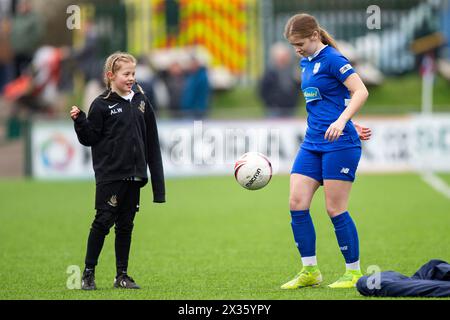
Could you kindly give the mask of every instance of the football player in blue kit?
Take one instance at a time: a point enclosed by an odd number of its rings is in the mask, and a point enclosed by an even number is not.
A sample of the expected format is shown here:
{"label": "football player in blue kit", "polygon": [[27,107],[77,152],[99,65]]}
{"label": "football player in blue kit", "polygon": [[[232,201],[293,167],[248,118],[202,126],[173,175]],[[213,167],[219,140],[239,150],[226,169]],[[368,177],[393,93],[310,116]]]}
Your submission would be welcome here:
{"label": "football player in blue kit", "polygon": [[332,288],[353,288],[361,276],[359,254],[359,243],[357,229],[348,211],[348,200],[361,154],[361,140],[369,140],[371,133],[370,129],[354,124],[351,120],[368,98],[368,92],[362,81],[349,62],[338,50],[334,39],[321,27],[313,16],[303,13],[292,16],[286,24],[284,36],[294,48],[297,54],[301,55],[302,83],[301,87],[305,99],[308,116],[306,136],[292,167],[290,182],[290,200],[291,224],[295,241],[301,256],[303,268],[292,280],[281,286],[282,289],[294,289],[319,285],[322,281],[322,276],[317,263],[316,252],[316,234],[309,210],[313,196],[318,188],[323,184],[327,211],[334,227],[337,240],[346,264],[346,270],[343,276],[328,286]]}

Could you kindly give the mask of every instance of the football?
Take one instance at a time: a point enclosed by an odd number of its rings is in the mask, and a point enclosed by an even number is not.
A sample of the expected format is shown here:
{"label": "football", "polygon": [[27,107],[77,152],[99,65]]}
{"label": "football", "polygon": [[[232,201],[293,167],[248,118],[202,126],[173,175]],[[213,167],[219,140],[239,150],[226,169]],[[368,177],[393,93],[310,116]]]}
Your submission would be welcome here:
{"label": "football", "polygon": [[243,187],[249,190],[256,190],[260,189],[264,187],[270,182],[272,175],[272,167],[271,163],[267,157],[262,154],[258,152],[249,152],[242,155],[235,163],[234,170],[234,174],[237,182]]}

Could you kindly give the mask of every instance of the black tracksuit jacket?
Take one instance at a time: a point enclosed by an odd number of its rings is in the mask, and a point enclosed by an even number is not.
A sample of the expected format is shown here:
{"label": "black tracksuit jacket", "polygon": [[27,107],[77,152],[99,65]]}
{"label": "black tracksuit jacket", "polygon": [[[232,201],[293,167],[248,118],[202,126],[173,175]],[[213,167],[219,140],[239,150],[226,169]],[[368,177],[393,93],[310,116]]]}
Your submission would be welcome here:
{"label": "black tracksuit jacket", "polygon": [[153,108],[145,95],[137,91],[130,102],[113,91],[106,100],[105,97],[109,94],[109,89],[95,99],[91,105],[87,117],[85,113],[81,111],[74,123],[75,130],[79,141],[83,146],[91,146],[94,172],[97,184],[104,182],[117,181],[132,177],[145,178],[145,184],[148,180],[147,165],[150,171],[154,202],[165,202],[165,189],[164,176],[161,153],[155,116]]}

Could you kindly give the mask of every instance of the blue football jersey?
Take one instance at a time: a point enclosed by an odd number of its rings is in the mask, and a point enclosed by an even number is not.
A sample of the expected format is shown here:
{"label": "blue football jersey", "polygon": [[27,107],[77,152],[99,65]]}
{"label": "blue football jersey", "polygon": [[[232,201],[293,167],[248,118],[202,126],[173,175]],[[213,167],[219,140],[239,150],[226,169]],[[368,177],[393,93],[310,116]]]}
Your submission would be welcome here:
{"label": "blue football jersey", "polygon": [[361,145],[357,132],[352,122],[348,121],[342,134],[337,141],[330,142],[324,138],[325,133],[329,126],[337,120],[348,104],[350,100],[350,93],[343,83],[348,77],[355,72],[348,60],[338,51],[334,48],[330,46],[325,46],[317,55],[301,59],[300,64],[302,72],[302,82],[301,87],[306,103],[306,107],[308,115],[307,122],[307,130],[303,147],[314,150],[321,151],[328,151],[341,149]]}

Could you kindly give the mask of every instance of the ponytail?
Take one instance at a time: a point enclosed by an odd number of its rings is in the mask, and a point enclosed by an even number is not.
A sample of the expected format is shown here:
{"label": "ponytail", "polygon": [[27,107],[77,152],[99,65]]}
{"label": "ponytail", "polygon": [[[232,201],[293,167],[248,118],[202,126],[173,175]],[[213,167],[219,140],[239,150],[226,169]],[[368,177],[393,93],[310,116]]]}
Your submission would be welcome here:
{"label": "ponytail", "polygon": [[143,89],[136,81],[135,83],[138,89],[141,94],[145,94]]}
{"label": "ponytail", "polygon": [[323,44],[329,45],[335,49],[338,50],[338,48],[336,42],[332,36],[324,29],[319,26],[319,32],[320,38]]}

